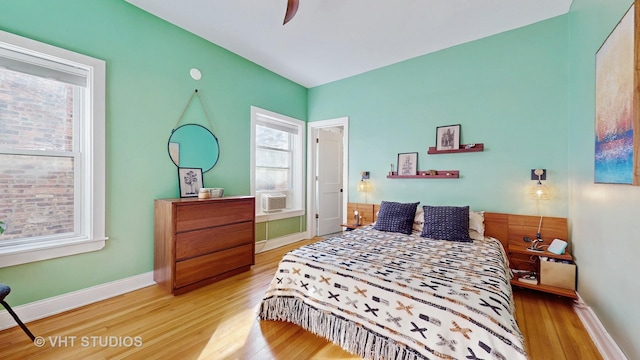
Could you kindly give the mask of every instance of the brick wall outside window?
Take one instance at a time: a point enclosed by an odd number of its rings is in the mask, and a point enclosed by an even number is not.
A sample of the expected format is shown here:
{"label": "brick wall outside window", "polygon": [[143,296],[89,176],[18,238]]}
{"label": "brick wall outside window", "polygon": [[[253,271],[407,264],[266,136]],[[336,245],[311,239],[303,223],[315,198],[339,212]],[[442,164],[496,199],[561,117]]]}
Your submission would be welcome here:
{"label": "brick wall outside window", "polygon": [[[17,155],[0,154],[0,219],[6,223],[6,231],[0,240],[69,233],[74,231],[74,177],[73,158],[53,156]],[[73,151],[73,86],[56,81],[19,73],[0,68],[0,148],[7,148],[17,150],[36,150],[66,153]]]}

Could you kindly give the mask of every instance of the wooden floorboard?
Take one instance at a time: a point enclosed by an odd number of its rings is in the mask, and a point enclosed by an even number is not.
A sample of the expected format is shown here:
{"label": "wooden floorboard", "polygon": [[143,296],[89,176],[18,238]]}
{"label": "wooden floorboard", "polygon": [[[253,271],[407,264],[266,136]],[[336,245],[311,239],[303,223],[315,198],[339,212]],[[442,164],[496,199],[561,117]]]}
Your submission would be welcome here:
{"label": "wooden floorboard", "polygon": [[[269,321],[258,321],[256,317],[258,306],[275,272],[283,253],[316,240],[306,240],[301,242],[256,255],[256,265],[249,271],[179,296],[171,296],[157,286],[152,286],[27,324],[33,333],[44,338],[46,343],[41,347],[34,346],[18,326],[0,332],[0,359],[145,359],[248,359],[252,360],[327,359],[359,359],[340,348],[292,324]],[[517,320],[525,338],[529,356],[531,360],[602,359],[572,307],[572,300],[524,289],[513,289]],[[11,295],[6,300],[11,303]]]}

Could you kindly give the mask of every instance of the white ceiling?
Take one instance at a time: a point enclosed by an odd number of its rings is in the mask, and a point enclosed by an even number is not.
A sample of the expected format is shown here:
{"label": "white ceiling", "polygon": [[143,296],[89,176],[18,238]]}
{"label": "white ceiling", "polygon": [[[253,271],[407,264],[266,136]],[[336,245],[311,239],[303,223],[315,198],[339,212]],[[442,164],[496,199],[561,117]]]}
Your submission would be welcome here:
{"label": "white ceiling", "polygon": [[520,27],[569,12],[571,0],[301,0],[297,14],[288,24],[282,25],[288,0],[125,0],[136,6],[308,88],[324,84],[456,45]]}

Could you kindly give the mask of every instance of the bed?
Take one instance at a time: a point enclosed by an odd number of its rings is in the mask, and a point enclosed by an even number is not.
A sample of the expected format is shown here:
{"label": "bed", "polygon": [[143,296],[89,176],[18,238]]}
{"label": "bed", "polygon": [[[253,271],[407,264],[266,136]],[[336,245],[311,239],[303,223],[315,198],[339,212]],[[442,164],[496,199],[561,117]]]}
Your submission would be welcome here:
{"label": "bed", "polygon": [[504,248],[500,241],[484,234],[484,213],[471,211],[466,207],[419,207],[417,203],[403,204],[391,202],[382,202],[376,223],[290,251],[283,258],[259,308],[259,319],[291,322],[340,346],[347,351],[367,359],[526,359],[524,340],[514,318],[514,307],[510,283],[510,273]]}

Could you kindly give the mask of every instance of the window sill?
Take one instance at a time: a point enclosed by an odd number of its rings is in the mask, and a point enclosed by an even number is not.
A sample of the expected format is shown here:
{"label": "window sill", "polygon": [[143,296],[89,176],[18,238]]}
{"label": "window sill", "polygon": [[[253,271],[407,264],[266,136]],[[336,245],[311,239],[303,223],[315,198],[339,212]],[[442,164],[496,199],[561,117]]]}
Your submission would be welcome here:
{"label": "window sill", "polygon": [[305,210],[298,210],[292,209],[290,210],[286,210],[270,213],[261,213],[263,212],[256,213],[256,220],[255,218],[256,223],[266,222],[270,221],[302,216],[305,214]]}
{"label": "window sill", "polygon": [[0,247],[0,268],[23,264],[88,252],[101,250],[105,246],[107,238],[88,239],[84,238],[59,239],[34,243]]}

